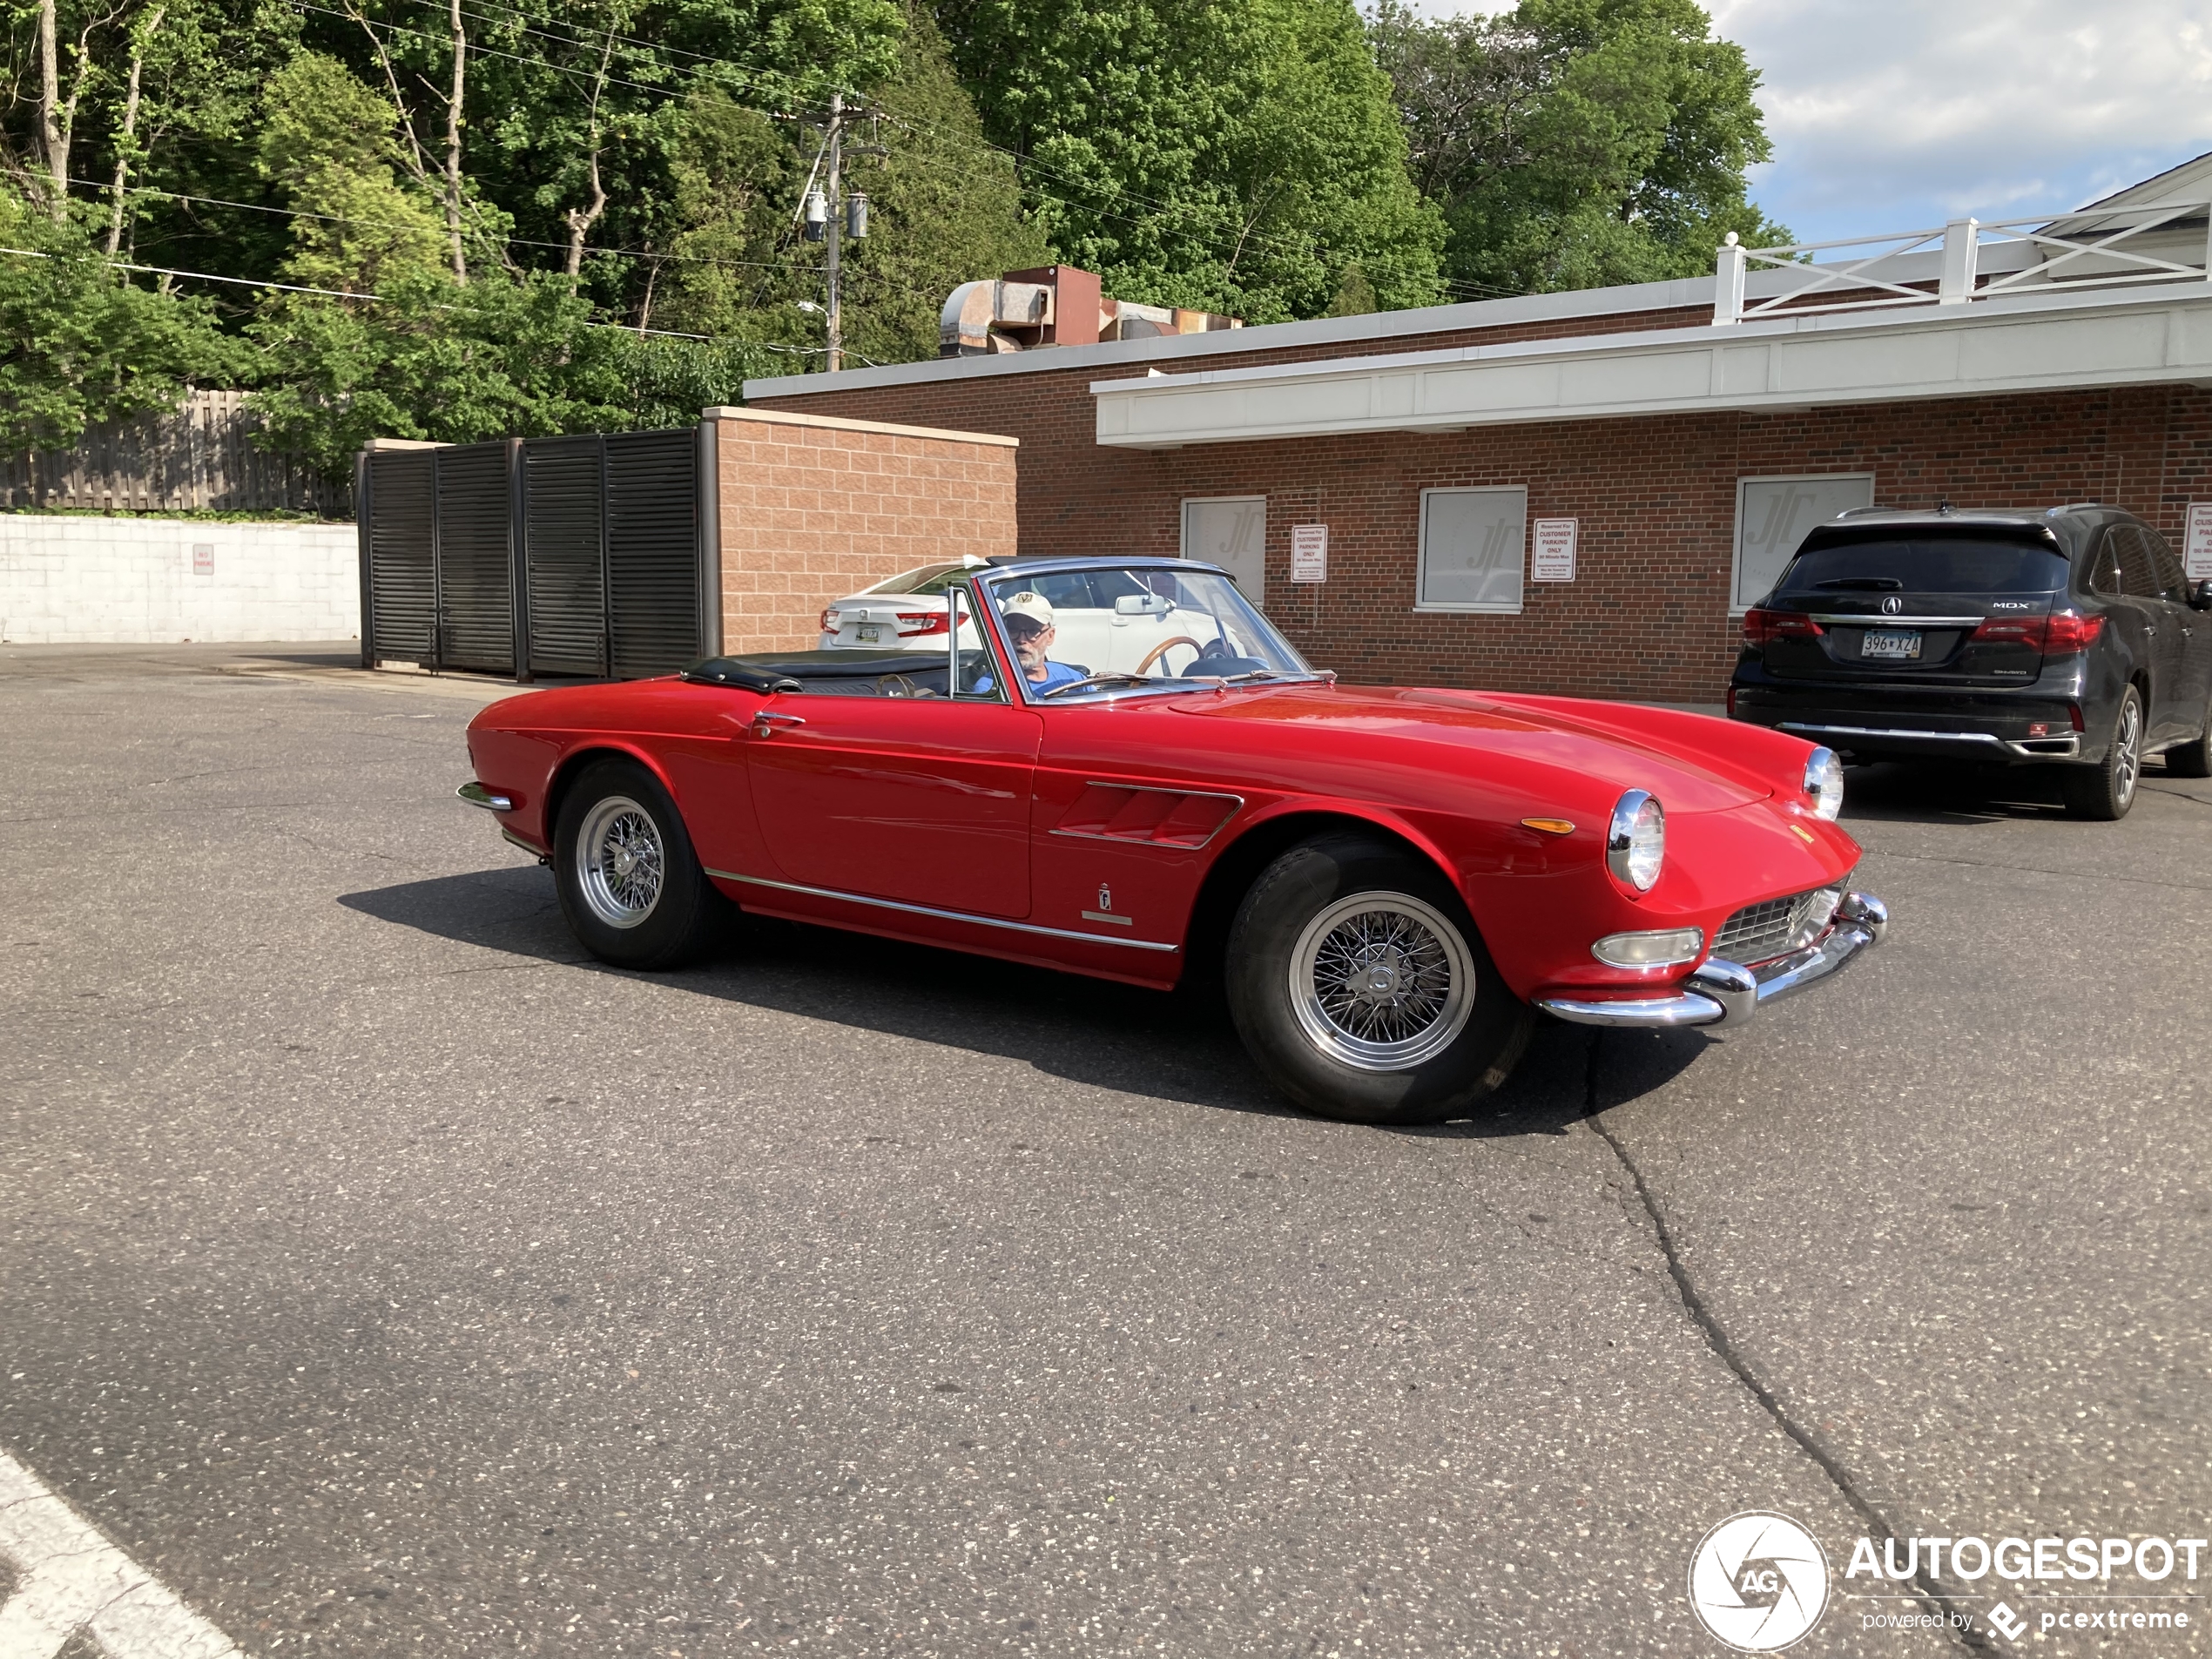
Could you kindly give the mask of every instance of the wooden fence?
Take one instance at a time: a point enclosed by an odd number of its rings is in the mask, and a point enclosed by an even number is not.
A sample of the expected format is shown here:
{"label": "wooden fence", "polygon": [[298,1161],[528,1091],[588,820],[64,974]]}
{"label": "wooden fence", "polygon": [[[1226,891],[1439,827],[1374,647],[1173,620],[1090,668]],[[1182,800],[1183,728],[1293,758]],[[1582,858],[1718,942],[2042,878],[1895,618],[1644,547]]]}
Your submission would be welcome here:
{"label": "wooden fence", "polygon": [[195,392],[183,408],[172,413],[89,428],[73,450],[34,453],[0,459],[0,503],[10,508],[43,507],[118,511],[179,509],[292,510],[341,519],[352,516],[351,484],[333,482],[298,462],[257,448],[250,438],[259,421],[247,409],[242,391],[212,390]]}

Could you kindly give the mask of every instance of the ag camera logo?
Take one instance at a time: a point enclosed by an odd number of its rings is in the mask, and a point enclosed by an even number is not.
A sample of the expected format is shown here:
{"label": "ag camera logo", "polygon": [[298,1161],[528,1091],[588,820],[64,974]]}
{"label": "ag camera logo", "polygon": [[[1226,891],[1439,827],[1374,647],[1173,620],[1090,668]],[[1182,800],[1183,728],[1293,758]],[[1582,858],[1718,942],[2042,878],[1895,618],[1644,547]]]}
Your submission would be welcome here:
{"label": "ag camera logo", "polygon": [[1829,1598],[1830,1572],[1824,1551],[1810,1532],[1789,1517],[1770,1512],[1749,1511],[1728,1517],[1708,1532],[1694,1552],[1689,1575],[1689,1602],[1699,1620],[1713,1636],[1733,1649],[1750,1653],[1774,1652],[1791,1646],[1813,1629],[1824,1610]]}

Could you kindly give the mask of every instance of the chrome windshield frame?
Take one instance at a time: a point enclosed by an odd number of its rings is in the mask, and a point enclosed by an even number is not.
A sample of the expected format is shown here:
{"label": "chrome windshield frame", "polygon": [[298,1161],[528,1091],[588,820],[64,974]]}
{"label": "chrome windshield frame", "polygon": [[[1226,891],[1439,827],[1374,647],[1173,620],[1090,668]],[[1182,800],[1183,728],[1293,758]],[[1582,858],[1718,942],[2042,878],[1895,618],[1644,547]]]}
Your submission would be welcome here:
{"label": "chrome windshield frame", "polygon": [[1216,566],[1147,557],[1122,562],[1105,559],[1067,560],[1066,570],[1120,569],[1131,574],[1162,573],[1183,578],[1196,575],[1217,577],[1229,585],[1269,643],[1288,660],[1303,665],[1299,670],[1273,672],[1262,678],[1236,679],[1202,676],[1163,678],[1155,682],[1101,685],[1069,698],[1035,692],[1020,665],[1020,658],[1001,632],[997,600],[984,589],[998,583],[1019,583],[1035,575],[1055,573],[1058,561],[1009,571],[976,570],[967,579],[980,612],[988,612],[993,637],[1000,641],[998,654],[1013,667],[1009,678],[1023,706],[1036,708],[1084,706],[1130,698],[1223,693],[1232,691],[1336,681],[1334,671],[1315,670],[1264,614],[1235,587],[1234,580]]}

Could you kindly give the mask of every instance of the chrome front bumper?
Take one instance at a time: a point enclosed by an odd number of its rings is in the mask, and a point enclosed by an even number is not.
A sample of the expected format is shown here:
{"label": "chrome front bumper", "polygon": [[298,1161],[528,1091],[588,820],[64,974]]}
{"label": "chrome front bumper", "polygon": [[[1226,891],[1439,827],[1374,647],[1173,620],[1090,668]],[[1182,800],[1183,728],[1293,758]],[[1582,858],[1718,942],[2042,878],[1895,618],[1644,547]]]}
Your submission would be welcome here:
{"label": "chrome front bumper", "polygon": [[1535,1006],[1570,1022],[1606,1027],[1662,1028],[1742,1024],[1767,1001],[1796,993],[1835,973],[1861,952],[1882,941],[1889,920],[1885,906],[1872,894],[1854,891],[1845,894],[1829,933],[1814,945],[1752,969],[1717,958],[1709,958],[1669,994],[1658,997],[1598,1001],[1554,997],[1539,999]]}

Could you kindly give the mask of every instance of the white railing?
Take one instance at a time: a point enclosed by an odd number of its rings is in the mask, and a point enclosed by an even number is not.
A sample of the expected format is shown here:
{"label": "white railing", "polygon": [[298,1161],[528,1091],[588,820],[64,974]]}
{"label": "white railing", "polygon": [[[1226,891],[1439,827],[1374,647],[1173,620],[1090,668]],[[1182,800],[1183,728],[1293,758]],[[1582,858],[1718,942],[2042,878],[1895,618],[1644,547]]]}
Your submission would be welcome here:
{"label": "white railing", "polygon": [[[1935,229],[1757,249],[1740,246],[1732,233],[1718,253],[1713,321],[1720,326],[1780,314],[1803,315],[1885,307],[1962,305],[2033,289],[2212,280],[2212,205],[2202,200],[2082,210],[2070,214],[1993,221],[1963,218]],[[2207,215],[2195,247],[2168,247],[2179,260],[2125,243],[2162,230],[2164,242],[2178,241],[2182,219]],[[1747,301],[1747,278],[1754,268],[1784,273],[1777,292]],[[1863,256],[1832,263],[1813,262],[1824,251],[1871,249]],[[1940,251],[1940,264],[1932,276],[1909,274],[1928,262],[1909,258]],[[1986,252],[2000,255],[1983,270]],[[1823,293],[1850,298],[1815,299]]]}

